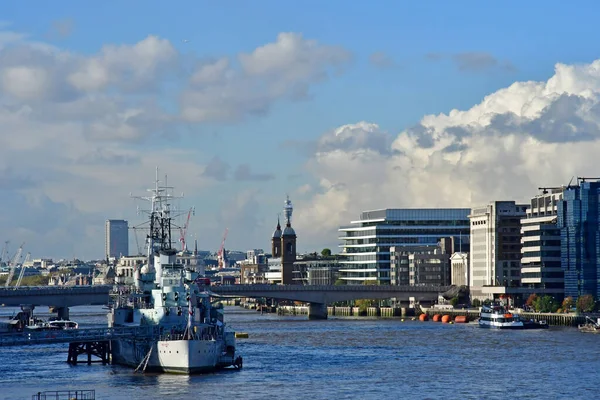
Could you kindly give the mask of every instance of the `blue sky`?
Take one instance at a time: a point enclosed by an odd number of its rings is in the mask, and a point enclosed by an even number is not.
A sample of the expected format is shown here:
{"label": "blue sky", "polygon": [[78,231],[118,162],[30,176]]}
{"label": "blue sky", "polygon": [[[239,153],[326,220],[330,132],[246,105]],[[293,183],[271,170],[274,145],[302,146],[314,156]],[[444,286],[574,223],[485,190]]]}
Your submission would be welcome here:
{"label": "blue sky", "polygon": [[[349,58],[339,61],[339,72],[325,61],[300,83],[307,88],[304,98],[274,94],[261,114],[243,112],[239,118],[164,123],[166,136],[128,140],[89,138],[85,127],[75,133],[82,148],[104,151],[106,143],[135,157],[164,149],[187,151],[185,168],[175,163],[163,166],[171,176],[196,176],[216,157],[230,166],[230,176],[239,164],[246,164],[252,169],[251,179],[210,182],[185,190],[198,212],[189,229],[198,235],[202,248],[217,248],[225,225],[231,225],[228,246],[239,249],[268,247],[268,237],[287,192],[296,205],[299,222],[299,250],[311,251],[337,244],[335,226],[357,216],[363,208],[400,207],[428,197],[403,180],[378,181],[372,192],[384,189],[378,196],[363,196],[369,182],[360,183],[357,172],[343,177],[340,171],[363,171],[365,165],[382,168],[382,173],[406,168],[406,161],[371,159],[363,165],[346,165],[328,158],[346,151],[344,160],[354,160],[375,149],[368,134],[359,144],[355,130],[335,153],[316,152],[318,142],[340,126],[366,121],[397,145],[402,132],[422,124],[423,116],[470,109],[486,97],[516,82],[547,81],[555,74],[555,63],[588,65],[598,57],[596,21],[597,2],[578,2],[577,8],[558,1],[508,2],[380,2],[314,1],[293,2],[271,1],[181,1],[173,4],[161,1],[106,1],[93,4],[79,1],[37,2],[25,5],[14,2],[3,7],[1,30],[28,36],[12,47],[43,43],[83,59],[98,57],[104,46],[132,46],[152,35],[169,42],[181,64],[176,74],[155,76],[160,88],[133,92],[114,86],[100,93],[104,96],[126,96],[128,105],[155,101],[166,115],[176,116],[180,112],[178,99],[197,65],[228,57],[232,69],[238,73],[242,67],[239,56],[276,41],[281,32],[292,32],[329,50],[342,49]],[[130,170],[133,187],[110,179],[111,196],[124,195],[122,207],[86,207],[90,200],[77,193],[77,167],[67,172],[59,166],[53,170],[43,163],[15,169],[6,161],[0,168],[7,183],[46,173],[57,178],[57,184],[46,189],[14,187],[15,198],[28,198],[18,210],[24,214],[33,203],[44,214],[74,206],[87,228],[80,236],[65,238],[65,242],[85,239],[85,244],[44,246],[44,236],[35,233],[35,227],[15,235],[20,220],[17,216],[0,231],[6,237],[22,235],[35,251],[57,257],[81,248],[81,257],[102,256],[103,237],[95,226],[105,218],[137,218],[126,196],[152,177],[153,171]],[[46,104],[0,87],[0,101],[45,111]],[[418,204],[425,207],[442,204],[465,206],[481,198],[471,194],[458,201]],[[90,176],[108,177],[114,170],[98,164],[95,171],[87,171],[85,181],[91,185]],[[462,176],[465,169],[457,167],[449,178],[476,182],[483,178]],[[313,219],[331,220],[312,233]],[[56,194],[59,183],[71,196]],[[259,92],[254,94],[249,102],[262,100]],[[236,211],[228,212],[229,202],[236,204]],[[524,183],[536,186],[529,174]],[[327,71],[327,76],[320,80],[318,72]],[[82,97],[99,95],[88,90]],[[377,149],[378,157],[390,153]],[[298,76],[290,73],[284,83]],[[38,201],[43,194],[50,202]],[[399,191],[385,192],[387,186]],[[513,192],[525,197],[531,193]],[[178,184],[190,184],[184,178]]]}

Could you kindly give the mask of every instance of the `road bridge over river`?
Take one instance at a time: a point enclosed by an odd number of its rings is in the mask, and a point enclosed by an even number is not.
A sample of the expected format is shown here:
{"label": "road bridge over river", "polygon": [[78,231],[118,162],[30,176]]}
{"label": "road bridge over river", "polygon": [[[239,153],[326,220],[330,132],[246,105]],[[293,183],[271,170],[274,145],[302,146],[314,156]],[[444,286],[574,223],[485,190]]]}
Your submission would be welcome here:
{"label": "road bridge over river", "polygon": [[[327,318],[327,304],[335,302],[362,299],[384,299],[395,298],[402,302],[407,302],[412,298],[417,302],[432,302],[438,299],[439,294],[449,290],[452,286],[408,286],[384,285],[233,285],[211,286],[211,290],[218,295],[226,297],[245,297],[268,298],[306,302],[310,304],[309,318],[318,319]],[[68,319],[68,307],[80,305],[101,305],[108,304],[112,285],[95,285],[93,286],[59,286],[4,288],[0,288],[0,303],[9,306],[30,305],[34,306],[45,305],[56,308],[60,318]]]}
{"label": "road bridge over river", "polygon": [[7,306],[46,306],[53,307],[58,314],[58,318],[68,319],[68,308],[73,306],[84,305],[106,305],[109,301],[109,294],[113,286],[111,285],[95,285],[91,286],[41,286],[0,288],[0,304]]}
{"label": "road bridge over river", "polygon": [[243,297],[268,298],[306,302],[310,304],[309,309],[309,319],[327,319],[327,304],[335,302],[362,299],[384,299],[395,298],[402,302],[407,302],[412,298],[417,302],[434,302],[440,294],[449,290],[452,286],[409,286],[387,285],[265,285],[227,285],[210,287],[213,292],[224,297]]}

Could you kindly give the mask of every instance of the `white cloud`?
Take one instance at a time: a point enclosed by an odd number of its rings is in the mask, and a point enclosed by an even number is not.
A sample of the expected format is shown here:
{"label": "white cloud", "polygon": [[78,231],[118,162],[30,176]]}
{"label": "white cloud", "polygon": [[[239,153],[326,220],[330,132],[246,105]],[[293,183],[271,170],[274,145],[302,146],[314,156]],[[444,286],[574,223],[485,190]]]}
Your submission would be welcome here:
{"label": "white cloud", "polygon": [[238,58],[241,69],[236,69],[228,59],[222,58],[211,63],[201,64],[192,75],[190,80],[192,87],[183,93],[181,99],[182,115],[187,120],[197,122],[231,120],[240,119],[247,115],[266,113],[273,103],[281,98],[294,99],[306,97],[311,85],[324,79],[332,72],[339,73],[352,60],[351,53],[340,47],[323,45],[313,40],[304,39],[299,33],[280,33],[275,42],[259,47],[250,53],[241,53]]}
{"label": "white cloud", "polygon": [[344,126],[326,133],[318,140],[317,149],[306,167],[321,184],[319,188],[296,202],[295,223],[297,232],[311,232],[308,248],[336,242],[336,228],[358,218],[360,211],[391,207],[467,207],[484,204],[492,200],[512,199],[523,201],[536,194],[538,186],[567,184],[572,176],[598,176],[597,155],[600,150],[600,60],[584,65],[556,65],[555,73],[547,82],[518,82],[485,97],[481,103],[465,111],[453,110],[446,114],[424,116],[419,124],[396,135],[392,140],[374,124],[363,122]]}
{"label": "white cloud", "polygon": [[[27,241],[30,250],[40,256],[103,257],[103,220],[135,215],[135,203],[127,204],[128,193],[143,193],[152,182],[156,165],[170,175],[169,181],[180,190],[204,196],[217,183],[211,170],[209,149],[185,148],[185,144],[172,141],[187,122],[229,122],[251,114],[265,112],[279,99],[291,99],[348,62],[349,54],[343,49],[320,44],[295,34],[282,34],[275,42],[241,54],[236,58],[225,57],[211,62],[191,60],[199,66],[190,74],[185,72],[190,59],[181,55],[169,40],[151,35],[133,44],[107,44],[91,54],[81,54],[40,42],[35,42],[26,34],[5,30],[0,26],[0,155],[0,192],[11,212],[0,217],[0,240]],[[239,224],[256,228],[256,193],[244,192],[236,196],[230,196]],[[270,171],[253,172],[248,165],[242,164],[234,171],[239,180],[270,180]],[[219,201],[215,201],[217,209],[205,211],[201,232],[220,226]],[[203,198],[190,198],[201,208]],[[150,139],[153,145],[145,146]]]}
{"label": "white cloud", "polygon": [[82,60],[80,65],[69,77],[69,82],[78,89],[85,91],[93,91],[103,89],[109,85],[116,85],[122,88],[131,89],[137,89],[149,85],[154,86],[157,79],[161,77],[161,73],[168,71],[170,67],[176,66],[178,54],[170,41],[151,35],[134,45],[108,45],[104,46],[99,54],[91,58]]}

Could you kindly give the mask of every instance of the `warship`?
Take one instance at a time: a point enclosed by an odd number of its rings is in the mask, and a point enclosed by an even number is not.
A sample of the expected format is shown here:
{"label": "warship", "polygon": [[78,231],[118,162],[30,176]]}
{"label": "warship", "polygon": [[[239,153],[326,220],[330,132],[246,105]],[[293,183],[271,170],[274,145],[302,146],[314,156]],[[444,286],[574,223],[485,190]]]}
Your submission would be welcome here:
{"label": "warship", "polygon": [[227,328],[224,321],[223,308],[212,306],[210,289],[205,280],[190,266],[185,266],[177,262],[177,251],[171,247],[171,204],[173,200],[172,189],[159,181],[157,168],[155,186],[147,197],[137,197],[150,202],[151,208],[146,212],[149,216],[149,232],[146,243],[147,259],[144,265],[134,270],[134,286],[130,288],[120,288],[115,294],[108,316],[108,327],[145,327],[156,333],[150,340],[128,339],[112,340],[112,363],[133,367],[144,371],[183,374],[192,374],[212,371],[228,367],[242,368],[242,358],[236,352],[235,333]]}

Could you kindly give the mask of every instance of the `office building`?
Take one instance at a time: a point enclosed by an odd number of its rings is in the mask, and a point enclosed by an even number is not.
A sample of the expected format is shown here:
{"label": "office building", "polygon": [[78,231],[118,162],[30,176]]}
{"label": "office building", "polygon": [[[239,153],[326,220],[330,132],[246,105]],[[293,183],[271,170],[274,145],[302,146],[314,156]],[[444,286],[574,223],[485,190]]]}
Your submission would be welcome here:
{"label": "office building", "polygon": [[568,186],[563,193],[563,199],[558,203],[557,212],[557,222],[561,235],[561,264],[564,274],[564,295],[573,297],[575,299],[582,295],[588,294],[593,295],[597,300],[600,293],[600,238],[599,215],[600,180],[582,178],[578,178],[577,186]]}
{"label": "office building", "polygon": [[472,299],[476,298],[482,300],[509,295],[515,295],[519,293],[521,266],[521,230],[520,221],[526,214],[527,204],[517,204],[513,201],[494,201],[485,206],[474,208],[469,216],[471,225],[470,259],[470,272],[469,283]]}
{"label": "office building", "polygon": [[544,189],[543,193],[532,198],[531,203],[526,212],[526,218],[521,220],[522,247],[521,272],[521,284],[524,289],[530,289],[524,293],[524,297],[534,293],[538,295],[549,295],[560,301],[564,295],[564,275],[561,265],[561,242],[560,229],[557,225],[558,204],[562,201],[564,187],[563,188]]}
{"label": "office building", "polygon": [[390,256],[390,247],[395,247],[397,251],[402,252],[402,248],[421,247],[438,248],[441,238],[452,237],[455,248],[450,252],[459,251],[461,245],[468,249],[469,237],[469,217],[470,209],[386,209],[362,212],[359,220],[351,221],[351,225],[339,227],[342,253],[347,258],[341,262],[339,279],[343,280],[348,284],[361,284],[365,281],[375,281],[381,284],[388,284],[392,283]]}
{"label": "office building", "polygon": [[111,258],[118,259],[122,256],[129,256],[129,239],[128,222],[125,220],[106,220],[105,227],[105,254],[106,258]]}

